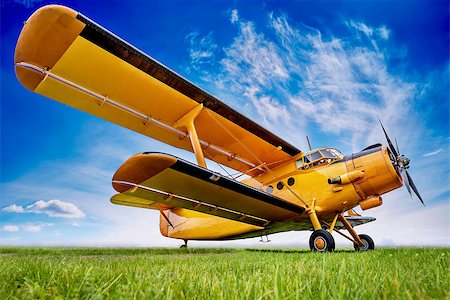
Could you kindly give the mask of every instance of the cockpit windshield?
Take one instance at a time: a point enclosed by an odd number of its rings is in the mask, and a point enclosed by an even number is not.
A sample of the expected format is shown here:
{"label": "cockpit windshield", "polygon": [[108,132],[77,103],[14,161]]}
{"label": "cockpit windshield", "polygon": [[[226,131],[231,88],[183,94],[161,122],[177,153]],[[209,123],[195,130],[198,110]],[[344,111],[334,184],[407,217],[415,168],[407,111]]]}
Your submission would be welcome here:
{"label": "cockpit windshield", "polygon": [[300,159],[296,163],[298,169],[302,168],[307,169],[311,167],[327,163],[328,164],[332,162],[343,158],[342,153],[336,149],[332,148],[322,148],[307,153]]}

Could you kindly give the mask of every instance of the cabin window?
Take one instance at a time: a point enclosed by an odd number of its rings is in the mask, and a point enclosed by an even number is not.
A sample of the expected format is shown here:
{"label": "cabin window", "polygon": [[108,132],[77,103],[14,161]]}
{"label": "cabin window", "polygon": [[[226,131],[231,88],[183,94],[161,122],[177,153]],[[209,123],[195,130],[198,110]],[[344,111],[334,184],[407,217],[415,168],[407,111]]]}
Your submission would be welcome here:
{"label": "cabin window", "polygon": [[340,159],[344,157],[341,152],[333,148],[322,148],[305,154],[302,159],[296,160],[296,165],[297,169],[308,169],[312,167],[324,164],[328,164]]}
{"label": "cabin window", "polygon": [[331,153],[328,149],[324,149],[322,150],[321,151],[321,152],[324,157],[331,158],[335,157],[335,155]]}
{"label": "cabin window", "polygon": [[295,181],[294,178],[290,177],[287,182],[289,186],[290,186],[294,185]]}
{"label": "cabin window", "polygon": [[284,186],[283,182],[278,182],[277,185],[277,189],[280,190],[284,187]]}
{"label": "cabin window", "polygon": [[321,154],[319,151],[315,151],[317,152],[314,152],[310,154],[307,156],[311,162],[321,158],[322,155]]}
{"label": "cabin window", "polygon": [[268,186],[267,188],[267,192],[270,193],[272,193],[274,189],[273,186]]}

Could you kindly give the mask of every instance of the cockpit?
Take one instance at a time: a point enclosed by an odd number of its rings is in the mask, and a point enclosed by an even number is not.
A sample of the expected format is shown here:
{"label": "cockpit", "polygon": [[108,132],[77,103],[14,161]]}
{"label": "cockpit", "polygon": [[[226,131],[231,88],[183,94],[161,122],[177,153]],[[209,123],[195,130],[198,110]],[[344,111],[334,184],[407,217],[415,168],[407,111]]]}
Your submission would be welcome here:
{"label": "cockpit", "polygon": [[345,156],[338,150],[333,148],[320,148],[315,150],[314,150],[307,153],[300,159],[296,161],[296,165],[297,169],[307,169],[324,164],[329,164],[333,162],[341,159]]}

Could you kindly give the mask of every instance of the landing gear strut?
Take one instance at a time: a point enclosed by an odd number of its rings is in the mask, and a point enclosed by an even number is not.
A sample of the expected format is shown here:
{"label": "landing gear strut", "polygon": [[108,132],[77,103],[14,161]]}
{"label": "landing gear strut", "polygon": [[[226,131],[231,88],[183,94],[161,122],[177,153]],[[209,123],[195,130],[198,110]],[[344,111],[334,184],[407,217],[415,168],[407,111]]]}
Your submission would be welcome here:
{"label": "landing gear strut", "polygon": [[309,242],[310,249],[313,251],[322,252],[330,252],[334,251],[335,247],[335,242],[333,236],[328,231],[321,229],[317,230],[315,230],[311,235]]}
{"label": "landing gear strut", "polygon": [[[323,242],[328,238],[332,238],[331,233],[333,230],[352,242],[356,251],[365,251],[374,250],[374,243],[370,236],[363,234],[358,235],[354,230],[352,226],[345,217],[341,214],[337,214],[333,220],[334,221],[330,224],[324,221],[323,222],[329,227],[329,231],[324,230],[320,229],[314,231],[310,238],[309,244],[312,251],[318,251],[323,252],[330,251],[334,251],[335,244],[333,239],[329,247]],[[345,228],[350,233],[351,237],[350,237],[334,227],[338,218],[342,222]],[[327,234],[330,237],[326,237]]]}
{"label": "landing gear strut", "polygon": [[187,249],[187,244],[188,240],[183,240],[184,242],[184,244],[180,246],[180,249]]}

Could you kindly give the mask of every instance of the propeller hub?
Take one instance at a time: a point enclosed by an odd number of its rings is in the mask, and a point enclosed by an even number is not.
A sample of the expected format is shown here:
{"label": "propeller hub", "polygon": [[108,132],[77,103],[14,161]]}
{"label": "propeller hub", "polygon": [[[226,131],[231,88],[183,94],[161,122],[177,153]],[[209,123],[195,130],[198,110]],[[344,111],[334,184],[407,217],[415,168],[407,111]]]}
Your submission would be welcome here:
{"label": "propeller hub", "polygon": [[402,168],[404,169],[408,169],[409,167],[410,159],[409,159],[403,155],[399,155],[397,158],[398,165]]}

